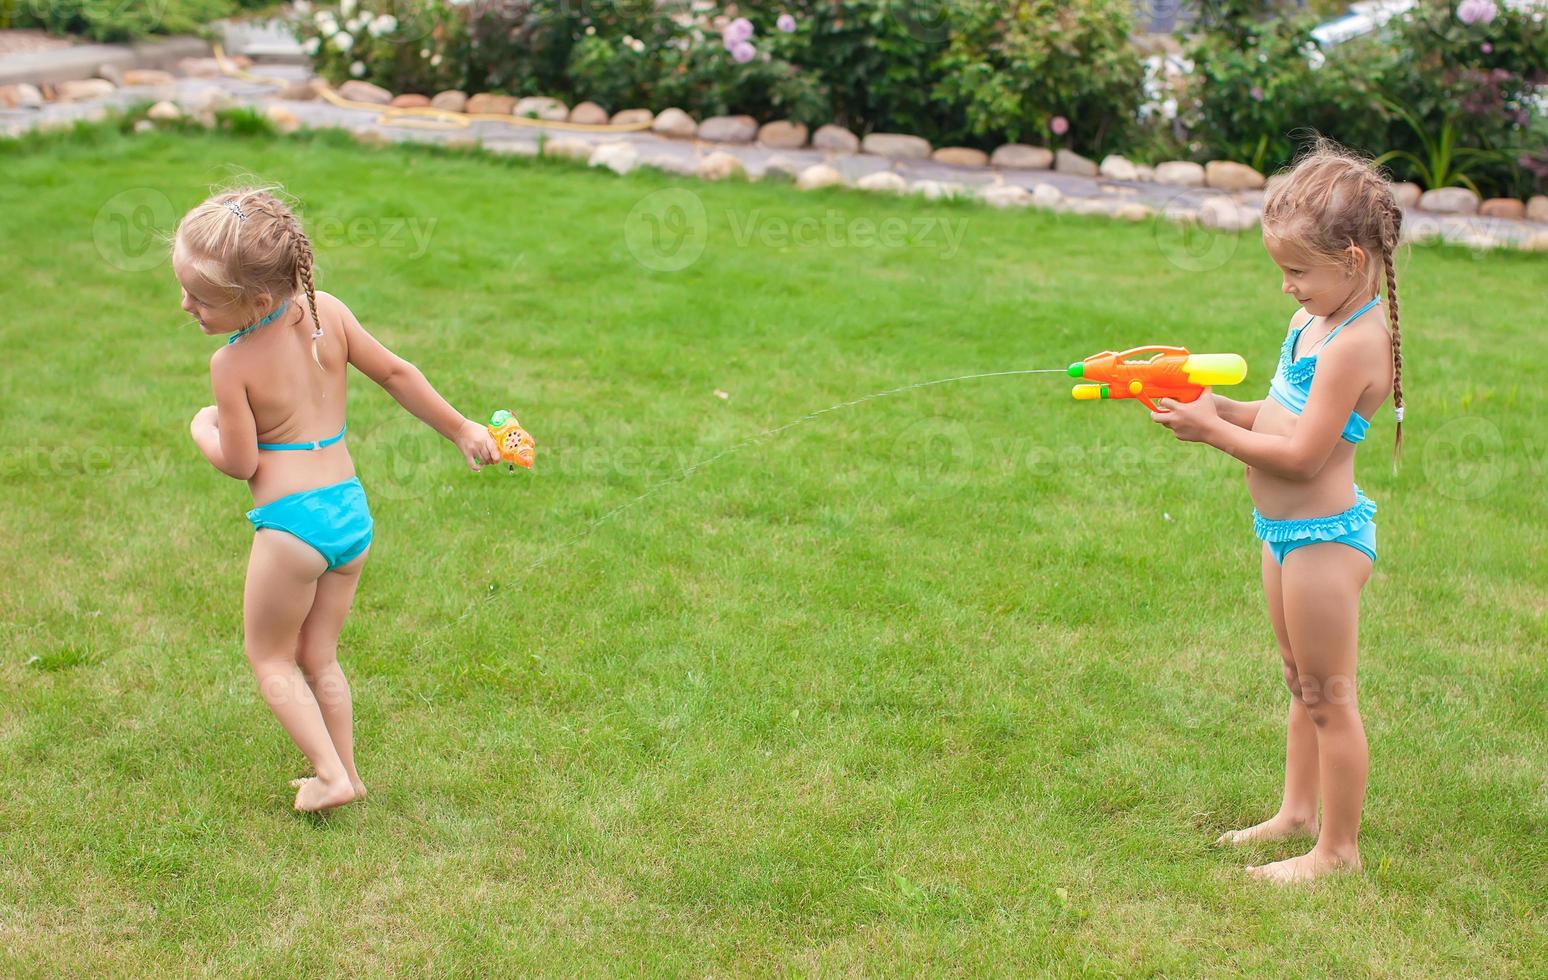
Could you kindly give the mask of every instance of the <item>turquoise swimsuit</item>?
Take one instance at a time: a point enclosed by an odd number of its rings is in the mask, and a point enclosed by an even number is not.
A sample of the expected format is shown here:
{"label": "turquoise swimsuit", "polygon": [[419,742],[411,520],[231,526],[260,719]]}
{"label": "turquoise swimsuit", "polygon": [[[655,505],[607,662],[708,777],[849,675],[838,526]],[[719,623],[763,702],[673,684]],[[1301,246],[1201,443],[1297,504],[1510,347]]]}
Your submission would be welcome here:
{"label": "turquoise swimsuit", "polygon": [[[356,476],[345,481],[288,495],[246,513],[255,531],[266,528],[283,531],[298,538],[318,551],[327,561],[330,570],[356,559],[371,543],[374,526],[362,485]],[[347,423],[336,435],[312,442],[257,443],[258,449],[264,451],[313,451],[335,444],[343,438],[347,429]],[[227,339],[227,345],[285,312],[283,302],[276,311]]]}
{"label": "turquoise swimsuit", "polygon": [[[1323,542],[1338,542],[1357,549],[1376,561],[1374,513],[1378,507],[1354,485],[1356,503],[1345,512],[1316,518],[1278,520],[1266,518],[1254,507],[1253,513],[1254,533],[1268,545],[1280,565],[1290,552],[1302,546]],[[1289,332],[1282,346],[1278,367],[1270,386],[1269,396],[1297,415],[1301,415],[1308,400],[1316,366],[1316,352],[1297,359],[1293,356],[1299,337],[1312,318]],[[1346,442],[1358,443],[1366,437],[1369,421],[1352,411],[1341,436]],[[1380,302],[1377,296],[1338,325],[1318,346],[1318,350],[1326,346],[1346,325]]]}

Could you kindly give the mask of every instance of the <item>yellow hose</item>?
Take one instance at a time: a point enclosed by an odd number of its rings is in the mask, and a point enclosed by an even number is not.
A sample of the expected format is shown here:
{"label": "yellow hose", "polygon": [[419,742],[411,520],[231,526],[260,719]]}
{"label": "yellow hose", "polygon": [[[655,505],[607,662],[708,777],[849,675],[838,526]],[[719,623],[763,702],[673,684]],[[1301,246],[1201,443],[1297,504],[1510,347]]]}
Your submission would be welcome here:
{"label": "yellow hose", "polygon": [[[313,86],[322,99],[338,107],[378,112],[377,124],[425,128],[467,128],[473,121],[487,121],[576,132],[633,132],[649,129],[651,122],[624,124],[588,124],[531,119],[508,114],[455,112],[427,107],[416,108],[384,106],[342,98],[327,82],[318,79]],[[238,67],[229,60],[220,44],[215,42],[212,53],[223,75],[257,83],[281,86],[289,84],[287,79],[256,75]]]}

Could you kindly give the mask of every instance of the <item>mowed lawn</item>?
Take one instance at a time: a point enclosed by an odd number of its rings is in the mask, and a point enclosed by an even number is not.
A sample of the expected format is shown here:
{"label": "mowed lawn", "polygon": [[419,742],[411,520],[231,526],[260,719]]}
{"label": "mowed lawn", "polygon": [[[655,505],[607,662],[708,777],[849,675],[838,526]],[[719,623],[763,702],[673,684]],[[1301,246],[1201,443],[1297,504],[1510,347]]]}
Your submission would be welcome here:
{"label": "mowed lawn", "polygon": [[[998,377],[916,388],[766,431],[869,393],[960,375],[1045,367],[1148,342],[1244,353],[1251,369],[1240,398],[1263,397],[1292,307],[1257,236],[1184,238],[1174,227],[743,183],[739,185],[341,142],[101,133],[0,152],[0,685],[0,975],[586,974],[1541,975],[1548,955],[1548,674],[1544,674],[1545,272],[1540,256],[1416,247],[1400,257],[1408,441],[1394,474],[1390,404],[1378,415],[1357,467],[1362,488],[1379,503],[1379,559],[1362,606],[1361,699],[1373,755],[1361,874],[1289,891],[1248,880],[1242,866],[1298,853],[1303,843],[1218,851],[1215,836],[1271,814],[1280,794],[1285,703],[1240,465],[1212,449],[1178,443],[1133,403],[1075,403],[1061,375]],[[376,538],[340,652],[355,693],[357,753],[371,798],[321,820],[292,814],[287,780],[306,766],[261,701],[241,650],[241,590],[250,538],[247,489],[206,465],[186,431],[209,397],[207,339],[179,309],[177,284],[152,239],[211,189],[245,173],[285,185],[317,239],[318,280],[471,417],[511,407],[540,443],[535,472],[467,471],[455,451],[362,377],[352,379],[348,441],[377,518]]]}

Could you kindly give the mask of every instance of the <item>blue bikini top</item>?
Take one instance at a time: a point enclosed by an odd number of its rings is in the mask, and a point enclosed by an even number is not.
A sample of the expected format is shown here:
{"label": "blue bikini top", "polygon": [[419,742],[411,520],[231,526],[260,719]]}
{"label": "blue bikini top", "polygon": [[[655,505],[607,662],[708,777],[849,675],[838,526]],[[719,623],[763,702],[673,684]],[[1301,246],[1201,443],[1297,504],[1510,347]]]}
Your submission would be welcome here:
{"label": "blue bikini top", "polygon": [[[1316,351],[1310,352],[1299,358],[1292,358],[1300,335],[1315,316],[1312,316],[1298,328],[1292,328],[1283,342],[1277,370],[1272,380],[1269,393],[1272,398],[1297,415],[1302,415],[1308,399],[1316,367]],[[1369,420],[1352,411],[1342,433],[1342,438],[1351,443],[1358,443],[1365,438],[1369,425]],[[1343,321],[1318,344],[1317,351],[1324,347],[1348,324],[1380,302],[1377,296]]]}
{"label": "blue bikini top", "polygon": [[[267,443],[257,442],[258,450],[277,451],[314,450],[323,448],[338,442],[344,437],[347,427],[347,422],[335,436],[311,442]],[[284,313],[288,307],[288,301],[283,301],[274,311],[254,323],[235,332],[225,342],[228,346],[257,329],[273,321]],[[314,339],[320,335],[320,331],[314,334]]]}

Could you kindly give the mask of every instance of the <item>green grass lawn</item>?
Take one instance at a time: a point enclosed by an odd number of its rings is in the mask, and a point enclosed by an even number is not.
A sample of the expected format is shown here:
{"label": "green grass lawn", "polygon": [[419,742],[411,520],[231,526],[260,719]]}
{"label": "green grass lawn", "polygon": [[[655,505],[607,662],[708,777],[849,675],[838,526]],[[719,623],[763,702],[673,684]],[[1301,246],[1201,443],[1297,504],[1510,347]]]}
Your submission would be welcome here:
{"label": "green grass lawn", "polygon": [[[1241,398],[1262,397],[1292,308],[1256,235],[1183,242],[1173,227],[633,173],[311,141],[101,133],[0,152],[0,351],[0,975],[665,973],[1478,975],[1541,974],[1548,954],[1548,677],[1544,670],[1544,261],[1529,255],[1415,248],[1400,263],[1408,420],[1402,467],[1392,472],[1390,406],[1361,452],[1360,484],[1379,504],[1379,560],[1362,611],[1362,705],[1373,752],[1361,874],[1289,891],[1247,880],[1242,865],[1298,853],[1294,845],[1216,851],[1216,834],[1273,812],[1281,782],[1285,701],[1239,464],[1210,448],[1179,444],[1132,403],[1075,403],[1058,375],[980,379],[882,397],[758,438],[808,412],[916,381],[1065,363],[1148,341],[1244,353],[1251,367]],[[208,339],[179,311],[176,281],[143,238],[242,172],[284,184],[317,237],[319,281],[470,416],[510,406],[540,442],[534,473],[467,472],[456,453],[363,378],[352,379],[349,443],[377,520],[377,537],[340,651],[355,692],[358,757],[371,799],[323,819],[296,817],[286,780],[305,765],[259,698],[241,650],[240,594],[250,536],[247,490],[204,463],[186,425],[209,399]]]}

